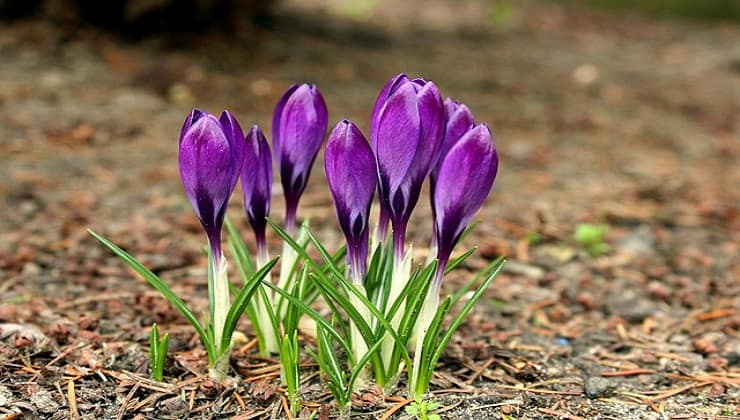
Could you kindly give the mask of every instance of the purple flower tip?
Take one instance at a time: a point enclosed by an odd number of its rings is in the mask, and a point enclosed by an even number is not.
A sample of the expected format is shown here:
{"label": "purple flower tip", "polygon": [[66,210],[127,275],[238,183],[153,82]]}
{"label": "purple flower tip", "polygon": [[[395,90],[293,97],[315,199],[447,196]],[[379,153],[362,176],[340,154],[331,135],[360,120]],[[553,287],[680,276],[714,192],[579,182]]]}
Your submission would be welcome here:
{"label": "purple flower tip", "polygon": [[435,230],[438,249],[438,258],[441,265],[446,264],[453,249],[463,232],[475,214],[483,204],[493,185],[498,170],[498,157],[490,131],[485,123],[471,127],[444,156],[440,166],[434,193]]}
{"label": "purple flower tip", "polygon": [[207,234],[214,254],[220,254],[220,233],[229,198],[237,182],[242,165],[244,149],[243,133],[236,118],[226,110],[219,119],[195,108],[186,119],[181,132],[179,144],[179,167],[182,182],[187,196]]}
{"label": "purple flower tip", "polygon": [[[444,135],[444,108],[440,93],[434,83],[418,79],[410,80],[404,75],[398,75],[388,83],[379,96],[371,122],[373,132],[372,143],[377,162],[381,203],[387,210],[394,227],[394,236],[404,230],[411,213],[417,202],[423,181],[429,174],[436,159]],[[385,102],[378,104],[385,97]]]}
{"label": "purple flower tip", "polygon": [[466,132],[475,124],[475,120],[473,114],[467,106],[448,97],[444,102],[446,126],[443,141],[439,151],[438,158],[431,174],[432,186],[436,184],[436,179],[439,168],[444,157],[452,147],[462,136]]}
{"label": "purple flower tip", "polygon": [[272,184],[272,155],[266,139],[262,131],[256,125],[251,128],[245,139],[246,143],[243,166],[241,173],[241,183],[247,217],[255,233],[258,242],[264,241],[266,222],[266,217],[269,216]]}
{"label": "purple flower tip", "polygon": [[328,111],[323,97],[315,85],[302,84],[292,86],[286,91],[277,104],[274,112],[272,129],[273,137],[273,149],[280,174],[288,209],[295,211],[301,194],[305,188],[312,166],[320,148],[327,130],[328,120]]}

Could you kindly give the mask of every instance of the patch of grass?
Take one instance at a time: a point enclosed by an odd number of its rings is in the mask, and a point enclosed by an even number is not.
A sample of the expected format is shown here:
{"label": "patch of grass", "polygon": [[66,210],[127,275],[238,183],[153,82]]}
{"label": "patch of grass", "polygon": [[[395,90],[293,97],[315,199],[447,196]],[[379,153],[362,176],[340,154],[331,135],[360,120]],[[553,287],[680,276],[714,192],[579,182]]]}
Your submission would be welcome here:
{"label": "patch of grass", "polygon": [[562,3],[619,10],[629,10],[647,14],[651,16],[679,18],[714,21],[727,21],[740,22],[740,1],[736,0],[555,0]]}
{"label": "patch of grass", "polygon": [[603,254],[609,251],[609,246],[605,241],[605,235],[608,230],[608,225],[597,225],[585,223],[577,224],[573,237],[576,242],[593,257]]}

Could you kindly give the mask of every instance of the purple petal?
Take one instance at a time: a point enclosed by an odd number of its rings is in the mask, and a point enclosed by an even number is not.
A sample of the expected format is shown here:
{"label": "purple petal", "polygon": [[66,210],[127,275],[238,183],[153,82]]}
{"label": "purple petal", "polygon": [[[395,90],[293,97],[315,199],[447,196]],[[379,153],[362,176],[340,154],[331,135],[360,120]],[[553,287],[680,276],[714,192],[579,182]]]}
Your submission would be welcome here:
{"label": "purple petal", "polygon": [[297,200],[305,187],[311,168],[325,136],[328,122],[328,114],[325,101],[316,87],[308,84],[302,84],[289,90],[277,106],[273,121],[273,145],[276,158],[281,175],[281,181],[286,194],[289,200]]}
{"label": "purple petal", "polygon": [[244,141],[245,137],[241,127],[235,116],[225,109],[219,119],[220,124],[232,150],[232,156],[234,160],[233,169],[234,173],[233,173],[231,189],[233,191],[239,179],[239,176],[244,159],[245,145]]}
{"label": "purple petal", "polygon": [[234,161],[233,150],[229,141],[223,131],[220,123],[213,115],[204,114],[197,118],[188,117],[189,120],[195,120],[186,131],[181,134],[179,150],[179,165],[182,182],[187,196],[208,234],[211,240],[219,237],[227,204],[235,183],[234,178]]}
{"label": "purple petal", "polygon": [[441,96],[436,86],[433,82],[426,82],[417,93],[418,106],[421,122],[421,130],[420,137],[413,165],[407,176],[415,183],[421,184],[429,174],[436,159],[443,140],[445,123],[444,116],[444,108]]}
{"label": "purple petal", "polygon": [[280,121],[286,104],[292,95],[301,85],[295,84],[290,86],[277,103],[273,115],[272,130],[273,144],[273,148],[278,155],[279,155],[278,151],[281,150],[281,144]]}
{"label": "purple petal", "polygon": [[356,125],[349,121],[345,120],[338,123],[330,135],[327,144],[325,154],[325,168],[327,179],[336,207],[338,219],[349,244],[356,245],[367,238],[369,212],[377,181],[376,165],[372,151],[367,141]]}
{"label": "purple petal", "polygon": [[445,263],[463,231],[487,198],[495,179],[498,167],[498,156],[493,143],[490,131],[484,123],[470,129],[450,150],[441,163],[434,192],[435,226],[437,235],[438,255],[441,263]]}
{"label": "purple petal", "polygon": [[382,109],[389,98],[401,85],[409,81],[408,77],[402,73],[395,76],[387,82],[380,92],[373,107],[370,124],[370,134],[373,147],[375,150],[376,142],[377,126],[379,122],[380,116]]}
{"label": "purple petal", "polygon": [[467,106],[451,99],[447,98],[445,102],[446,125],[444,137],[442,144],[438,153],[438,159],[436,164],[432,171],[431,177],[433,186],[436,182],[436,178],[439,167],[444,157],[451,148],[460,138],[466,132],[476,123],[471,112]]}
{"label": "purple petal", "polygon": [[244,162],[241,173],[242,188],[246,212],[250,223],[257,234],[263,234],[266,226],[266,218],[269,214],[272,183],[272,158],[269,146],[265,137],[261,130],[255,124],[246,136]]}
{"label": "purple petal", "polygon": [[382,111],[378,125],[376,151],[378,169],[383,189],[387,189],[386,193],[396,190],[402,184],[407,173],[413,162],[420,141],[421,123],[415,90],[411,84],[407,83],[403,85],[390,97]]}

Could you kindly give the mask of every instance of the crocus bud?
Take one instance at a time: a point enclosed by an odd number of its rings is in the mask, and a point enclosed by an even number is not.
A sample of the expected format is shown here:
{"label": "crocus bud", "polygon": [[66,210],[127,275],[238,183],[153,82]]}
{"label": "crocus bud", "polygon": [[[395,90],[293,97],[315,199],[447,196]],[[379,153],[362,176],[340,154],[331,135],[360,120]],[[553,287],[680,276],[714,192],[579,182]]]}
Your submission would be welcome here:
{"label": "crocus bud", "polygon": [[405,237],[405,230],[412,211],[417,203],[423,180],[429,175],[435,160],[443,138],[444,128],[444,109],[440,94],[435,84],[421,79],[409,80],[402,75],[396,77],[388,89],[388,97],[384,104],[380,106],[373,131],[372,145],[375,153],[378,169],[381,204],[389,214],[394,232],[394,246],[397,257],[402,257]]}
{"label": "crocus bud", "polygon": [[236,118],[226,110],[219,118],[194,108],[182,127],[179,145],[179,167],[182,182],[187,196],[207,234],[214,257],[221,258],[220,235],[229,199],[239,178],[243,160],[244,146],[243,133]]}
{"label": "crocus bud", "polygon": [[438,152],[438,159],[430,175],[432,190],[436,182],[437,174],[443,158],[452,147],[475,123],[474,116],[467,106],[456,101],[448,97],[444,102],[446,126],[443,142]]}
{"label": "crocus bud", "polygon": [[325,168],[327,180],[334,200],[338,219],[347,241],[347,253],[353,280],[357,283],[361,282],[366,270],[366,262],[368,250],[368,225],[369,213],[377,182],[377,173],[374,156],[368,142],[355,124],[347,120],[340,121],[329,136],[325,153]]}
{"label": "crocus bud", "polygon": [[495,179],[498,166],[498,157],[490,131],[486,124],[480,124],[469,129],[448,152],[441,162],[434,193],[435,226],[438,249],[439,271],[443,271],[453,249],[468,224],[487,198]]}
{"label": "crocus bud", "polygon": [[273,117],[273,147],[286,200],[286,226],[290,232],[294,229],[295,215],[300,197],[305,188],[314,161],[322,144],[328,126],[328,112],[324,99],[315,85],[302,84],[290,87],[282,97],[276,106]]}
{"label": "crocus bud", "polygon": [[269,214],[272,184],[272,155],[266,139],[261,130],[255,124],[246,136],[246,144],[244,156],[244,162],[241,173],[241,180],[246,214],[255,234],[257,245],[260,253],[266,252],[265,232],[266,226],[266,218]]}

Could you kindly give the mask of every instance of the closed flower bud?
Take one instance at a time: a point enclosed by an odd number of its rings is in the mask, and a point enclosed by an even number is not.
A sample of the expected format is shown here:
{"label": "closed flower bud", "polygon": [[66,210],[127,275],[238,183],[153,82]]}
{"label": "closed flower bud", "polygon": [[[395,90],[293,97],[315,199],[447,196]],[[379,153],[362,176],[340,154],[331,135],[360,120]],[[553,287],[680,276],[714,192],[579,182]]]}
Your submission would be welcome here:
{"label": "closed flower bud", "polygon": [[475,124],[474,116],[468,107],[448,97],[444,102],[446,126],[443,141],[438,153],[438,159],[431,173],[430,177],[432,189],[436,183],[436,179],[439,168],[444,157],[447,153],[462,136],[465,133]]}
{"label": "closed flower bud", "polygon": [[444,133],[444,109],[440,94],[435,84],[421,79],[409,80],[404,76],[397,76],[388,88],[387,100],[379,109],[377,117],[370,125],[374,124],[372,144],[375,153],[378,169],[381,204],[389,214],[394,229],[394,245],[397,255],[403,252],[406,225],[417,202],[424,179],[428,176],[437,157]]}
{"label": "closed flower bud", "polygon": [[221,256],[220,234],[229,199],[239,178],[243,160],[244,146],[243,134],[238,122],[228,111],[224,111],[218,120],[213,115],[194,109],[185,121],[181,132],[179,146],[179,164],[181,179],[187,196],[207,234],[213,252],[216,257]]}
{"label": "closed flower bud", "polygon": [[241,173],[241,183],[247,217],[255,233],[256,241],[261,251],[266,246],[265,239],[266,218],[269,216],[272,185],[272,155],[266,139],[261,130],[255,124],[246,136],[246,144],[244,156],[244,162]]}
{"label": "closed flower bud", "polygon": [[325,153],[325,168],[327,180],[334,200],[338,219],[347,241],[348,260],[351,268],[353,281],[360,282],[365,273],[368,248],[368,223],[370,208],[377,183],[377,173],[373,153],[367,141],[357,126],[347,119],[338,123],[329,136]]}
{"label": "closed flower bud", "polygon": [[435,227],[438,250],[438,258],[441,271],[446,264],[454,247],[468,224],[483,204],[491,189],[495,179],[498,167],[498,157],[489,128],[484,123],[469,129],[448,152],[441,162],[434,192]]}
{"label": "closed flower bud", "polygon": [[286,224],[289,230],[294,230],[295,215],[300,197],[305,188],[314,161],[322,144],[328,126],[328,112],[324,99],[315,85],[302,84],[295,85],[288,89],[276,106],[273,117],[273,149],[277,163],[286,200]]}

